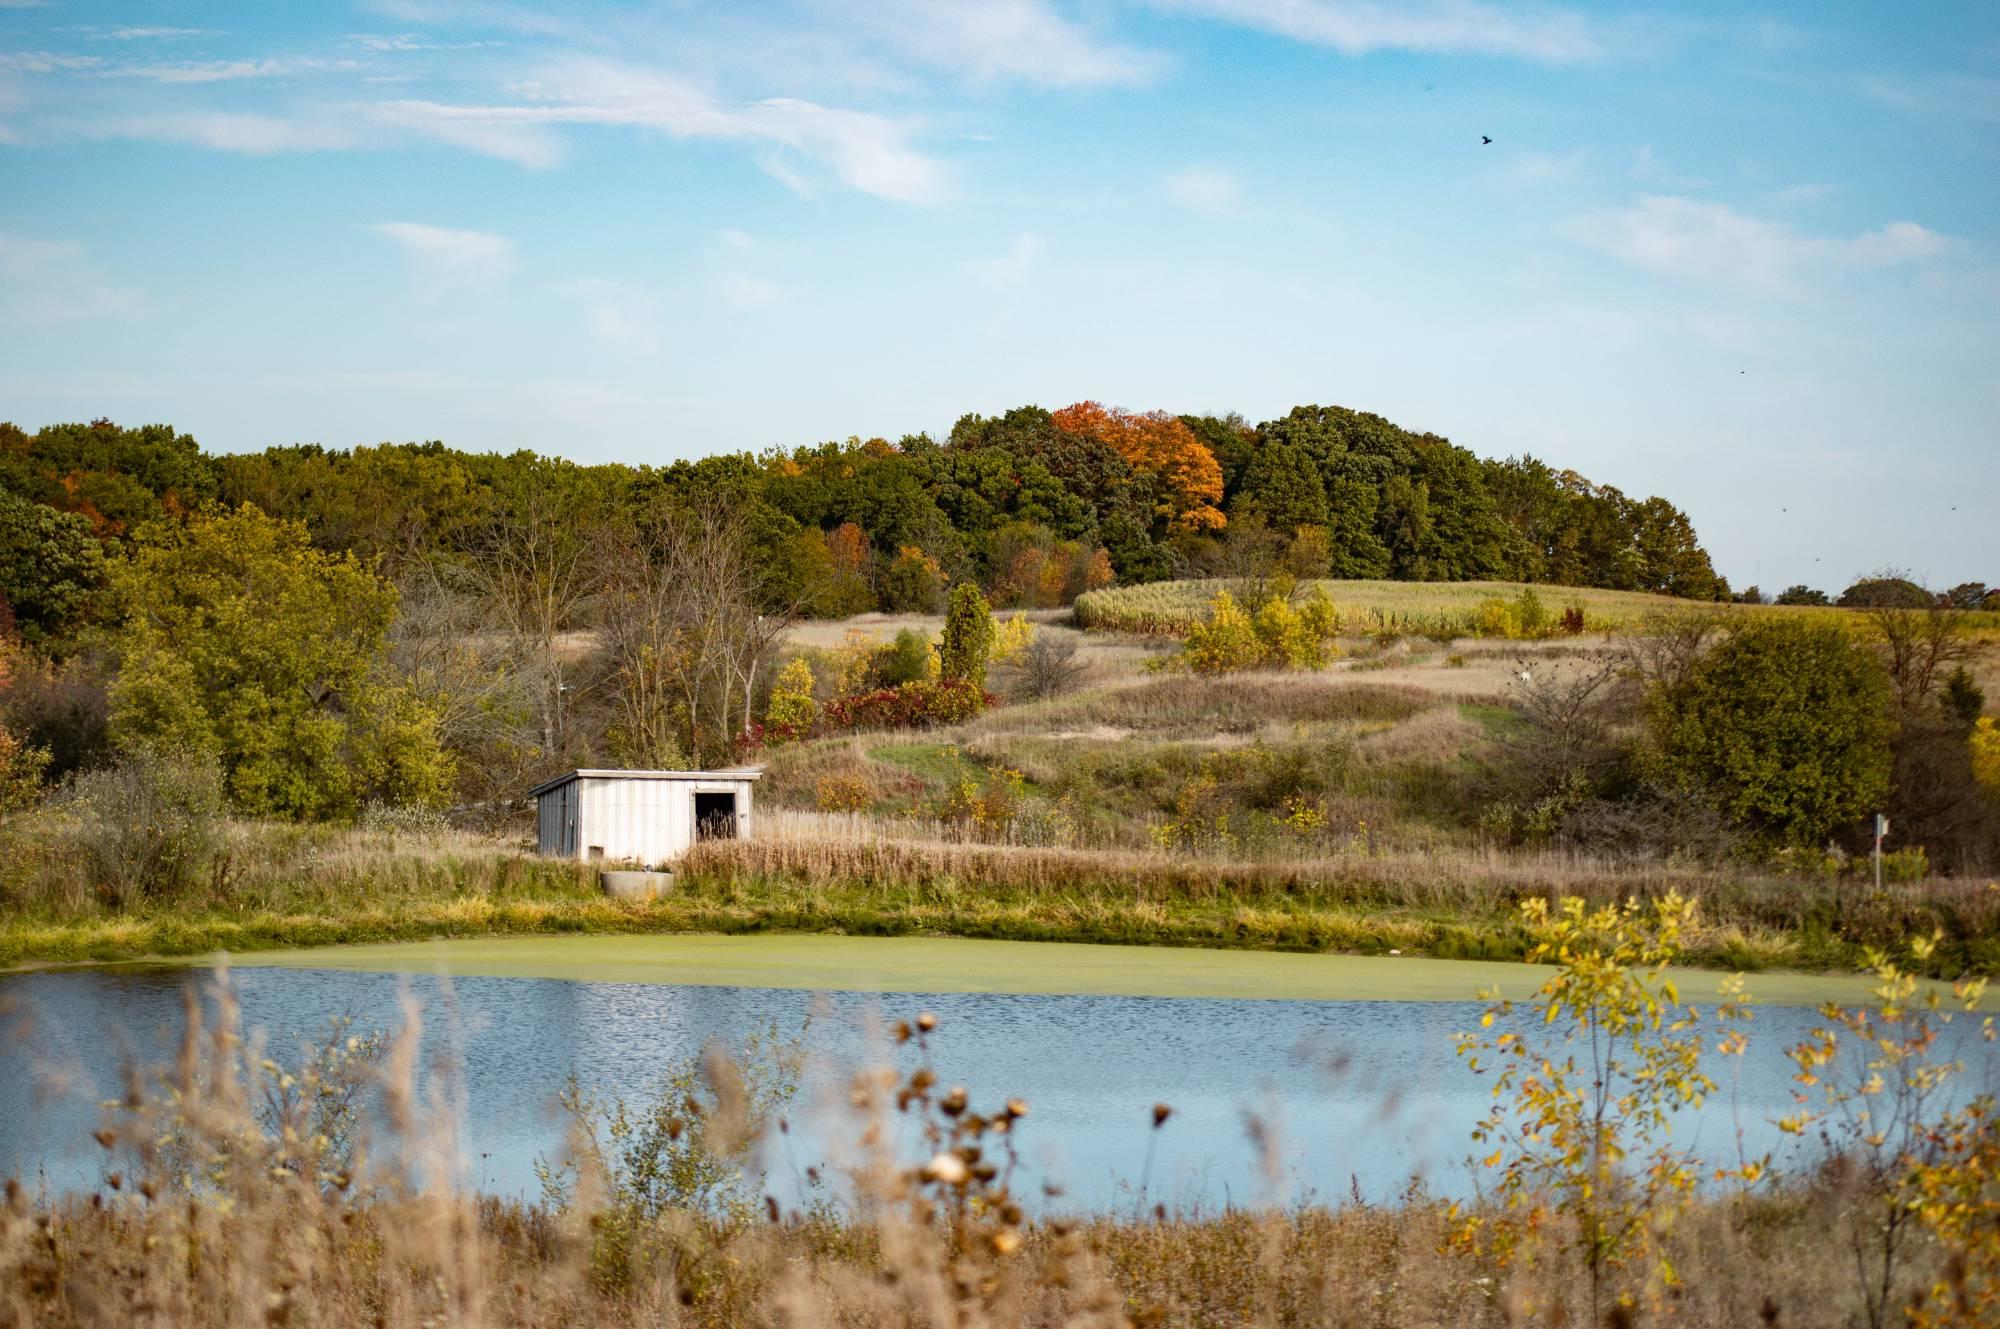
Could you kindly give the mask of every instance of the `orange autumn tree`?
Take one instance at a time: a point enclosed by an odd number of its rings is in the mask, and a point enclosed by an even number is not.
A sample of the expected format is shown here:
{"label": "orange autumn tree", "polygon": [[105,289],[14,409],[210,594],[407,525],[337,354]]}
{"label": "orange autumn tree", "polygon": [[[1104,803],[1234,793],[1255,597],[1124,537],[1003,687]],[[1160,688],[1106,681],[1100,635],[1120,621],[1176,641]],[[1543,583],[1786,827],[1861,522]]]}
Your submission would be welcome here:
{"label": "orange autumn tree", "polygon": [[1108,409],[1094,401],[1084,401],[1054,412],[1052,420],[1064,432],[1105,442],[1138,471],[1159,478],[1164,490],[1161,512],[1174,530],[1200,532],[1220,531],[1226,520],[1219,507],[1223,496],[1222,470],[1213,455],[1180,418],[1159,410],[1138,416],[1119,408]]}

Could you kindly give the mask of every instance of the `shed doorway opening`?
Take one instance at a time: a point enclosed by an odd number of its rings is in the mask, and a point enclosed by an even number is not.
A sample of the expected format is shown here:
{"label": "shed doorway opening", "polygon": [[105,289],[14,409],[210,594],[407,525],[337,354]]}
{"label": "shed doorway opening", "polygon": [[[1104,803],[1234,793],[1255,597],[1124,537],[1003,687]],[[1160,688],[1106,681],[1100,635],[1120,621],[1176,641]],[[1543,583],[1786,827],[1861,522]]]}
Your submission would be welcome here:
{"label": "shed doorway opening", "polygon": [[711,793],[697,792],[692,795],[697,841],[737,838],[736,795],[729,792]]}

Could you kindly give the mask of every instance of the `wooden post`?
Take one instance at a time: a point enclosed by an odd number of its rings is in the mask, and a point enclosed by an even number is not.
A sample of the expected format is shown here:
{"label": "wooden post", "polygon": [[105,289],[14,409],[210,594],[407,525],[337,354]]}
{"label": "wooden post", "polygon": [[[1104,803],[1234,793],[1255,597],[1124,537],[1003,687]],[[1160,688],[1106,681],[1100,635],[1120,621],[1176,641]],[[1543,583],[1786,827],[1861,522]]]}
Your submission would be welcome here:
{"label": "wooden post", "polygon": [[1879,892],[1882,886],[1882,846],[1889,828],[1889,821],[1885,815],[1877,813],[1874,819],[1874,832],[1872,856],[1875,888]]}

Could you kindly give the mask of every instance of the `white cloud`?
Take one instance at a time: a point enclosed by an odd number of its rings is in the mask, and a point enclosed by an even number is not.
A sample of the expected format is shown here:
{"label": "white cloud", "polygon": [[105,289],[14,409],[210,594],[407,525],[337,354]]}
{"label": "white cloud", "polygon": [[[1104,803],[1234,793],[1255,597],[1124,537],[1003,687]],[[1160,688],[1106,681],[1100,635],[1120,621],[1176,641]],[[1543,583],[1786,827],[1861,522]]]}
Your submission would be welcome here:
{"label": "white cloud", "polygon": [[508,108],[461,107],[423,101],[392,101],[356,107],[379,122],[451,145],[532,168],[546,168],[559,163],[563,154],[561,141],[547,124],[523,119],[511,119],[491,114]]}
{"label": "white cloud", "polygon": [[1241,193],[1240,183],[1234,175],[1221,169],[1197,166],[1185,168],[1169,174],[1162,184],[1168,198],[1179,206],[1200,212],[1219,212],[1227,210],[1239,200]]}
{"label": "white cloud", "polygon": [[386,222],[369,228],[395,242],[404,252],[411,265],[417,296],[433,300],[455,290],[489,285],[513,271],[515,250],[509,240],[491,232],[440,227],[416,222]]}
{"label": "white cloud", "polygon": [[[401,101],[378,105],[376,114],[393,124],[464,147],[532,165],[552,164],[561,151],[549,131],[562,125],[626,125],[648,129],[678,139],[711,139],[750,142],[785,150],[828,169],[848,187],[902,202],[933,202],[948,192],[942,167],[909,145],[914,126],[882,115],[827,107],[799,99],[771,98],[745,104],[727,104],[688,83],[663,74],[600,61],[576,59],[557,63],[521,90],[526,101],[502,105],[451,105],[428,101]],[[790,187],[808,189],[811,181],[782,155],[772,155],[763,165]]]}
{"label": "white cloud", "polygon": [[649,302],[642,294],[615,282],[592,278],[566,284],[561,291],[582,303],[586,325],[597,341],[617,349],[648,354],[657,350],[660,342],[658,329]]}
{"label": "white cloud", "polygon": [[1913,222],[1898,221],[1851,238],[1808,235],[1786,224],[1745,214],[1726,205],[1677,196],[1645,196],[1631,207],[1580,219],[1570,230],[1582,242],[1646,270],[1668,276],[1732,282],[1771,291],[1790,290],[1813,278],[1900,265],[1935,257],[1949,248],[1946,238]]}
{"label": "white cloud", "polygon": [[213,30],[190,28],[158,26],[125,26],[111,29],[98,34],[108,39],[121,41],[176,40],[199,36],[214,35]]}
{"label": "white cloud", "polygon": [[771,305],[781,298],[783,292],[778,286],[765,280],[741,274],[725,274],[716,283],[724,301],[738,308],[749,309]]}
{"label": "white cloud", "polygon": [[752,247],[754,243],[753,237],[748,233],[739,229],[731,228],[725,228],[717,232],[717,238],[724,245],[734,249],[747,249]]}
{"label": "white cloud", "polygon": [[102,67],[105,62],[101,57],[47,52],[0,52],[0,72],[30,74],[48,74],[62,72],[92,71]]}
{"label": "white cloud", "polygon": [[974,4],[950,0],[864,0],[851,11],[920,62],[986,82],[1009,79],[1045,86],[1135,85],[1150,82],[1166,67],[1166,59],[1157,53],[1099,41],[1089,30],[1056,14],[1044,0],[980,0]]}
{"label": "white cloud", "polygon": [[199,84],[285,77],[300,73],[334,71],[351,71],[359,67],[350,62],[332,62],[313,59],[262,59],[183,61],[109,67],[99,71],[106,77],[142,78],[169,84]]}
{"label": "white cloud", "polygon": [[1009,291],[1021,285],[1039,259],[1043,247],[1040,238],[1031,233],[1023,232],[1005,255],[984,260],[974,265],[975,276],[982,284],[999,291]]}
{"label": "white cloud", "polygon": [[1387,50],[1498,55],[1556,64],[1589,60],[1601,54],[1600,45],[1589,33],[1580,14],[1553,8],[1520,9],[1474,0],[1409,0],[1405,3],[1371,3],[1366,0],[1154,0],[1161,7],[1204,16],[1335,49],[1351,57]]}
{"label": "white cloud", "polygon": [[0,320],[16,328],[57,322],[130,317],[140,312],[144,302],[137,291],[112,284],[89,263],[82,245],[71,241],[54,241],[0,231]]}
{"label": "white cloud", "polygon": [[216,150],[252,155],[349,149],[362,145],[357,135],[348,127],[330,120],[292,119],[246,112],[187,111],[111,117],[79,124],[74,128],[87,138],[118,138],[184,143]]}

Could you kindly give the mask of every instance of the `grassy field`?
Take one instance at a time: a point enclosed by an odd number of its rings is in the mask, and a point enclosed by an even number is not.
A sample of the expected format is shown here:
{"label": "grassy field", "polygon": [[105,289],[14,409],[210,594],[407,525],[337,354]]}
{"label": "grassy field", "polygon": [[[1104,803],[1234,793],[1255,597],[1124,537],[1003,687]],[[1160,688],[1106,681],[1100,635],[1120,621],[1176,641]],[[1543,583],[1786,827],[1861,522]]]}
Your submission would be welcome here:
{"label": "grassy field", "polygon": [[[254,952],[236,958],[237,966],[367,972],[565,979],[581,981],[895,993],[982,993],[1349,1001],[1470,1001],[1489,987],[1512,999],[1526,999],[1547,977],[1548,969],[1528,964],[1399,956],[1356,956],[998,941],[929,937],[893,938],[778,934],[757,936],[682,935],[472,939]],[[1750,990],[1759,1004],[1804,1006],[1865,1001],[1873,980],[1857,975],[1759,974]],[[1682,969],[1676,976],[1685,1001],[1712,1000],[1720,975]],[[1986,994],[1985,1009],[2000,1009],[2000,990]]]}
{"label": "grassy field", "polygon": [[[1340,613],[1343,634],[1362,635],[1390,632],[1447,637],[1480,637],[1479,606],[1491,600],[1512,601],[1531,588],[1553,620],[1568,605],[1581,605],[1589,633],[1639,630],[1651,616],[1699,611],[1732,614],[1779,614],[1816,617],[1849,625],[1862,621],[1859,612],[1839,609],[1699,603],[1656,594],[1503,582],[1426,583],[1379,580],[1323,580],[1307,584],[1325,590]],[[1084,628],[1143,634],[1179,635],[1202,614],[1222,582],[1185,579],[1094,591],[1077,598],[1074,610],[1076,622]],[[1983,637],[2000,637],[2000,613],[1980,611],[1966,615],[1966,629]]]}

